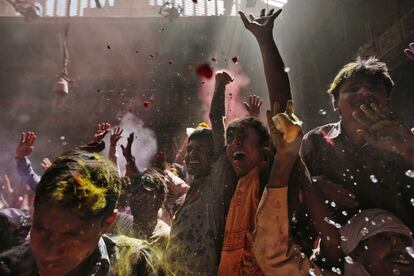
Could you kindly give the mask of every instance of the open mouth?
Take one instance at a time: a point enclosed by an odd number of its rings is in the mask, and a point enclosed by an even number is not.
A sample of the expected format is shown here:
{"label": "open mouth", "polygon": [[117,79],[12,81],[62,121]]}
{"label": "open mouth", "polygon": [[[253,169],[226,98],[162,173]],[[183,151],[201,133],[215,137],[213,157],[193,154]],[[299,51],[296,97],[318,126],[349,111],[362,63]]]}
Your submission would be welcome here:
{"label": "open mouth", "polygon": [[392,257],[392,263],[395,265],[403,266],[407,265],[411,265],[411,262],[409,258],[404,254],[399,254],[399,255],[394,257],[393,259]]}
{"label": "open mouth", "polygon": [[237,152],[233,153],[233,160],[238,161],[242,160],[246,155],[246,153],[242,151],[235,151]]}

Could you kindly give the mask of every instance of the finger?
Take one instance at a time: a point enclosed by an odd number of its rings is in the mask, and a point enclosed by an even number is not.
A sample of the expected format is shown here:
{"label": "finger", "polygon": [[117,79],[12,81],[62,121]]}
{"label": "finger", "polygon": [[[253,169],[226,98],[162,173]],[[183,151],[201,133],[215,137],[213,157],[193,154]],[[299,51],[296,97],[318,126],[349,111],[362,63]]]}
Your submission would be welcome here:
{"label": "finger", "polygon": [[266,112],[266,116],[269,129],[272,134],[272,132],[276,132],[278,131],[274,123],[273,124],[272,114],[268,109]]}
{"label": "finger", "polygon": [[271,16],[274,12],[274,9],[272,9],[268,12],[267,16]]}
{"label": "finger", "polygon": [[260,17],[264,17],[265,15],[265,9],[263,8],[260,13]]}
{"label": "finger", "polygon": [[124,130],[123,129],[119,129],[119,135],[118,133],[119,136],[122,135],[122,134]]}
{"label": "finger", "polygon": [[414,60],[414,49],[405,49],[404,52],[407,56],[408,57],[413,60]]}
{"label": "finger", "polygon": [[281,109],[280,111],[280,103],[277,101],[275,101],[273,105],[273,112],[271,112],[275,115],[279,113],[280,113]]}
{"label": "finger", "polygon": [[239,11],[239,14],[242,21],[245,27],[246,27],[248,26],[250,22],[249,21],[245,15],[242,11]]}
{"label": "finger", "polygon": [[291,117],[293,113],[293,102],[292,100],[288,100],[286,106],[286,112],[289,117]]}
{"label": "finger", "polygon": [[119,146],[121,147],[123,154],[125,151],[125,147],[122,145]]}
{"label": "finger", "polygon": [[360,108],[370,120],[374,122],[379,120],[380,118],[376,113],[376,112],[366,105],[361,105]]}
{"label": "finger", "polygon": [[259,104],[258,105],[259,109],[262,105],[263,103],[263,100],[260,100]]}
{"label": "finger", "polygon": [[252,22],[253,21],[256,19],[254,15],[251,13],[249,14],[249,18]]}
{"label": "finger", "polygon": [[25,132],[21,132],[20,135],[19,144],[23,144],[25,139]]}
{"label": "finger", "polygon": [[368,128],[370,127],[371,121],[361,112],[353,112],[352,114],[353,118],[365,127]]}
{"label": "finger", "polygon": [[259,102],[259,100],[258,96],[254,95],[254,105],[257,106]]}
{"label": "finger", "polygon": [[243,102],[244,105],[246,109],[247,110],[251,109],[250,108],[249,104],[247,102]]}
{"label": "finger", "polygon": [[282,11],[282,9],[280,9],[272,15],[272,19],[273,17],[274,19],[278,17]]}

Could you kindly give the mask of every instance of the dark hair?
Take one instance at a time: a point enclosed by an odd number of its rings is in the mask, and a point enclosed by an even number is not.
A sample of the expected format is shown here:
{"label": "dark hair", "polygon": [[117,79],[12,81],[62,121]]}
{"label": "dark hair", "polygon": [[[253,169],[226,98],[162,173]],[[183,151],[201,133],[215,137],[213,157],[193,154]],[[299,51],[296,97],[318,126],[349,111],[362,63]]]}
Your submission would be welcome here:
{"label": "dark hair", "polygon": [[347,64],[341,69],[335,77],[333,81],[330,85],[327,93],[331,95],[336,99],[338,98],[340,88],[343,83],[348,80],[356,77],[362,75],[373,76],[381,80],[385,86],[387,92],[387,96],[390,96],[394,83],[389,74],[387,66],[384,62],[380,62],[376,57],[371,57],[367,59],[364,59],[358,56],[355,61]]}
{"label": "dark hair", "polygon": [[189,136],[188,141],[195,140],[195,139],[199,140],[203,140],[206,144],[209,149],[210,149],[210,153],[213,154],[214,143],[213,140],[213,133],[211,129],[209,128],[201,127],[197,127],[191,135]]}
{"label": "dark hair", "polygon": [[95,153],[91,153],[83,151],[77,150],[65,153],[56,159],[51,166],[45,172],[36,188],[34,207],[38,206],[41,202],[56,203],[74,211],[79,218],[86,219],[106,217],[112,214],[117,203],[118,198],[120,194],[121,180],[117,170],[109,160]]}
{"label": "dark hair", "polygon": [[259,141],[260,145],[264,146],[265,144],[269,142],[269,136],[267,128],[265,127],[261,121],[256,118],[251,116],[247,116],[247,117],[235,119],[229,123],[226,129],[226,140],[228,140],[229,136],[230,133],[234,132],[234,130],[238,128],[245,127],[245,128],[250,127],[254,129],[258,135],[259,137]]}
{"label": "dark hair", "polygon": [[131,177],[131,185],[129,189],[129,190],[131,194],[140,193],[142,188],[151,189],[149,190],[154,190],[160,195],[165,196],[167,193],[167,188],[164,175],[155,169],[148,169],[136,176]]}

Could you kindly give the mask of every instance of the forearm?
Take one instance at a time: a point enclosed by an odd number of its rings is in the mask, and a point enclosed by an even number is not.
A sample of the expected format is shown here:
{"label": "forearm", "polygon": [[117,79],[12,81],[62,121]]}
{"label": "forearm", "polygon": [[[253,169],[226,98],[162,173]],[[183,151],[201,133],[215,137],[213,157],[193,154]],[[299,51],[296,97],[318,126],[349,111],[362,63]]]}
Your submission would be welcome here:
{"label": "forearm", "polygon": [[288,75],[285,71],[285,66],[281,56],[274,40],[272,33],[256,39],[260,47],[263,62],[266,81],[268,88],[269,98],[272,109],[273,107],[273,103],[276,101],[280,102],[281,110],[285,110],[285,105],[287,101],[292,99],[290,85]]}
{"label": "forearm", "polygon": [[117,160],[116,149],[116,145],[112,145],[112,143],[109,148],[108,157],[108,159],[112,161],[113,163],[117,165]]}
{"label": "forearm", "polygon": [[135,158],[134,158],[127,160],[126,167],[126,171],[125,176],[130,177],[135,176],[133,175],[138,175],[140,172],[135,162]]}
{"label": "forearm", "polygon": [[278,188],[287,187],[289,183],[289,179],[294,165],[298,155],[285,154],[281,153],[277,153],[275,156],[274,161],[272,166],[269,180],[269,184],[268,184],[270,188]]}
{"label": "forearm", "polygon": [[16,158],[16,164],[17,172],[22,182],[33,190],[35,190],[35,189],[37,185],[40,181],[40,177],[33,169],[30,160],[25,157],[23,158]]}
{"label": "forearm", "polygon": [[210,109],[209,117],[211,122],[213,134],[214,152],[216,154],[221,151],[225,143],[223,118],[225,115],[225,85],[216,85],[211,104]]}

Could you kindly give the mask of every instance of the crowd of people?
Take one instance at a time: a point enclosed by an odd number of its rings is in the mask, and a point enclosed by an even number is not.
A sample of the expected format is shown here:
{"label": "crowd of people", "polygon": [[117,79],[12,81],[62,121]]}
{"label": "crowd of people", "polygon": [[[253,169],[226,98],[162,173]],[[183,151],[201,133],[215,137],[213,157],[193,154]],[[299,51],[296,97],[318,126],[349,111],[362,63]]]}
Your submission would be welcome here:
{"label": "crowd of people", "polygon": [[[226,122],[225,89],[234,79],[222,70],[215,73],[215,87],[209,113],[210,125],[203,122],[188,135],[173,161],[169,163],[161,152],[154,157],[151,167],[142,171],[137,167],[133,151],[134,133],[128,133],[127,145],[118,145],[124,130],[101,122],[89,143],[64,153],[54,160],[44,159],[41,166],[46,170],[40,175],[33,170],[29,157],[35,147],[36,135],[33,131],[22,132],[16,148],[16,170],[25,186],[34,192],[34,197],[21,198],[19,208],[10,208],[5,203],[0,211],[0,275],[294,275],[414,275],[414,255],[412,231],[414,226],[414,134],[393,112],[390,102],[394,83],[385,64],[375,58],[359,58],[340,69],[327,91],[331,95],[333,107],[340,116],[340,121],[315,128],[304,135],[300,119],[295,115],[288,75],[273,36],[274,23],[280,12],[262,10],[259,16],[240,14],[244,27],[255,37],[260,48],[271,107],[266,112],[266,123],[259,120],[263,100],[252,94],[244,104],[249,116]],[[109,156],[100,154],[105,147],[103,137],[110,135]],[[126,167],[119,167],[117,151],[125,157]],[[414,42],[405,52],[414,61]]]}

